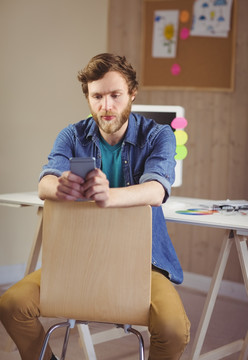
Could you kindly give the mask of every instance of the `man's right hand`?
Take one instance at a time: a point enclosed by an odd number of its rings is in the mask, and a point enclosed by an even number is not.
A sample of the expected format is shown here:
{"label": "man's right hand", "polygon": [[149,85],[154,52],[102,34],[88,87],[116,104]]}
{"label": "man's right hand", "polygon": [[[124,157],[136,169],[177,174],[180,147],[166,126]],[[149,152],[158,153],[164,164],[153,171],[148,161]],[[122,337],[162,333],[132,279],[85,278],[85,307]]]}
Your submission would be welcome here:
{"label": "man's right hand", "polygon": [[57,187],[56,196],[59,200],[71,200],[71,201],[79,199],[84,199],[81,189],[82,184],[84,183],[84,179],[74,174],[70,171],[66,171],[62,173],[62,174],[58,179],[58,183]]}
{"label": "man's right hand", "polygon": [[47,175],[42,178],[39,183],[38,189],[39,193],[39,197],[43,200],[47,199],[73,201],[79,199],[84,199],[81,188],[85,180],[69,171],[64,171],[60,177],[53,175]]}

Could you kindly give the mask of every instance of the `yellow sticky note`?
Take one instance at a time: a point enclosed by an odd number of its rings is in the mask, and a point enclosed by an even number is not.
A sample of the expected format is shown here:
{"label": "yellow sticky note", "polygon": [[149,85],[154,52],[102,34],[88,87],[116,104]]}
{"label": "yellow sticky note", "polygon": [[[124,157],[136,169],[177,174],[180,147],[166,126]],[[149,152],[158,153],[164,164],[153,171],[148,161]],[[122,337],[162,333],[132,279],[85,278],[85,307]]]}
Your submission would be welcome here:
{"label": "yellow sticky note", "polygon": [[176,130],[174,133],[174,134],[176,138],[176,144],[179,145],[183,145],[187,142],[188,138],[188,137],[187,133],[183,130]]}

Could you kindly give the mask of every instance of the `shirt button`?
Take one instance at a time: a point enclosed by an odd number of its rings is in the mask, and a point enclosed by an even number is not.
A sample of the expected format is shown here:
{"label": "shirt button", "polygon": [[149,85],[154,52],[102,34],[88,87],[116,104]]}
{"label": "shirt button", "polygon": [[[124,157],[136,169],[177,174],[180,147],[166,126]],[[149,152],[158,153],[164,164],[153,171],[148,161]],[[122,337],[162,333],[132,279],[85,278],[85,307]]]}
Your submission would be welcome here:
{"label": "shirt button", "polygon": [[123,162],[126,164],[129,162],[126,160]]}
{"label": "shirt button", "polygon": [[126,185],[129,186],[130,184],[130,182],[127,182]]}

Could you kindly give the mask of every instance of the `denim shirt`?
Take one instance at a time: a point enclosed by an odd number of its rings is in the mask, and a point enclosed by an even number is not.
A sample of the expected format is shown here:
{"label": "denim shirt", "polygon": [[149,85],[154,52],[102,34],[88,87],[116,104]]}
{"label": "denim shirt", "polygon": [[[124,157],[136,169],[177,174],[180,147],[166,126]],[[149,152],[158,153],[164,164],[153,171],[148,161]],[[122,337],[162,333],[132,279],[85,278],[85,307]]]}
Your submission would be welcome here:
{"label": "denim shirt", "polygon": [[[162,184],[165,190],[164,203],[170,194],[172,185],[175,178],[175,160],[174,160],[176,144],[174,134],[169,125],[161,125],[150,119],[146,119],[141,115],[130,113],[128,127],[123,140],[122,147],[122,165],[124,178],[126,186],[142,183],[149,181],[157,181]],[[96,167],[101,168],[100,136],[98,127],[92,117],[74,124],[70,125],[61,131],[57,137],[51,152],[48,158],[48,163],[44,166],[39,179],[46,175],[52,175],[59,176],[65,171],[70,170],[70,164],[69,159],[72,157],[96,157]],[[152,207],[152,264],[157,267],[166,271],[171,281],[180,284],[183,280],[183,273],[175,251],[168,234],[166,224],[161,206],[157,207]]]}

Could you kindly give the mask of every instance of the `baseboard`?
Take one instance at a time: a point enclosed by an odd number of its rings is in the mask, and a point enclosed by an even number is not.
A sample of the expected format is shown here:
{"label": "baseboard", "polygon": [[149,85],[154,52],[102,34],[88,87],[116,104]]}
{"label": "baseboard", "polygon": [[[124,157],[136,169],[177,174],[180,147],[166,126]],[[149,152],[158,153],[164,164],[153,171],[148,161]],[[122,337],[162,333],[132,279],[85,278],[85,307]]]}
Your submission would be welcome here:
{"label": "baseboard", "polygon": [[[229,298],[245,302],[248,302],[248,298],[244,284],[230,281],[226,280],[222,280],[221,286],[218,294]],[[207,276],[196,274],[188,272],[184,272],[184,282],[180,286],[202,292],[207,293],[210,287],[211,278]]]}
{"label": "baseboard", "polygon": [[[14,265],[4,266],[0,266],[0,284],[2,288],[7,287],[11,284],[15,283],[24,277],[25,270],[25,264],[16,264]],[[248,296],[247,296],[244,284],[223,280],[219,291],[219,295],[229,297],[229,298],[241,301],[248,302]],[[203,275],[193,274],[195,273],[184,272],[184,282],[180,286],[202,292],[207,293],[211,282],[211,278]],[[37,268],[39,268],[41,264],[37,264]]]}

